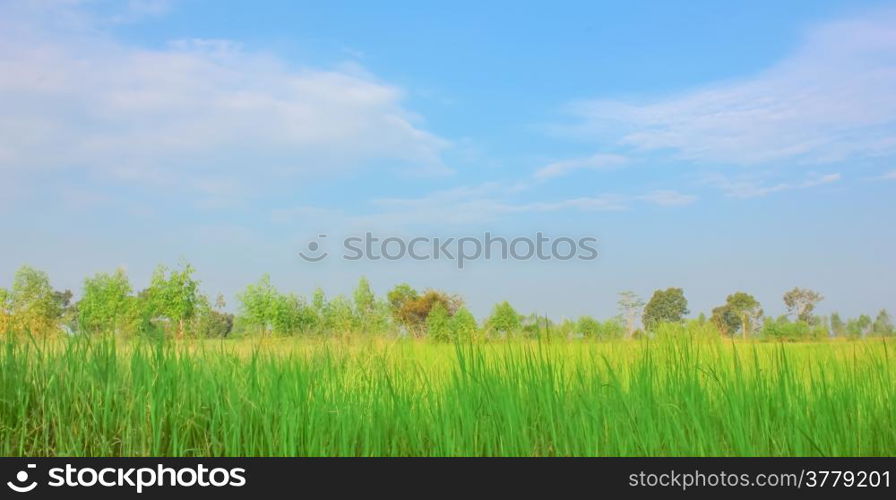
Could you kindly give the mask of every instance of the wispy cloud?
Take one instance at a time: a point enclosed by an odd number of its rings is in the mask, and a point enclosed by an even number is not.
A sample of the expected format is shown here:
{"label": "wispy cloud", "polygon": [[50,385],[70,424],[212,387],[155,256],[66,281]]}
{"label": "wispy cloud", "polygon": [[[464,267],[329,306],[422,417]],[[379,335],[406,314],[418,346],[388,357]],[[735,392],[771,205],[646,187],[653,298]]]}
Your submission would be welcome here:
{"label": "wispy cloud", "polygon": [[773,193],[785,191],[806,189],[840,181],[842,176],[838,173],[812,176],[800,182],[783,182],[771,184],[764,182],[760,179],[741,176],[733,179],[722,175],[716,175],[707,179],[706,183],[721,189],[727,196],[745,199],[765,196]]}
{"label": "wispy cloud", "polygon": [[636,199],[649,202],[661,206],[681,206],[690,204],[696,201],[697,197],[694,195],[690,195],[671,190],[656,190],[646,194],[636,197]]}
{"label": "wispy cloud", "polygon": [[416,198],[385,198],[372,201],[375,210],[367,214],[351,218],[354,225],[381,225],[400,226],[431,223],[438,220],[440,224],[465,224],[486,222],[523,214],[551,213],[568,211],[577,212],[613,212],[629,210],[634,204],[643,203],[667,207],[687,205],[695,201],[697,197],[670,190],[659,190],[637,195],[611,193],[546,200],[534,199],[526,184],[507,184],[490,182],[474,186],[467,186],[432,192],[425,196]]}
{"label": "wispy cloud", "polygon": [[601,170],[619,167],[628,163],[628,159],[624,156],[612,154],[595,154],[595,155],[583,158],[578,158],[554,162],[547,165],[541,168],[535,172],[534,178],[540,180],[563,176],[578,170]]}
{"label": "wispy cloud", "polygon": [[[298,173],[320,175],[332,170],[388,164],[414,171],[445,172],[440,155],[449,142],[423,129],[420,117],[403,107],[403,90],[373,77],[357,67],[323,68],[297,68],[270,54],[249,50],[227,40],[178,40],[163,48],[145,49],[118,42],[94,28],[95,18],[82,14],[81,1],[59,3],[15,2],[0,7],[0,166],[1,172],[78,171],[125,181],[230,195],[257,183]],[[128,15],[163,12],[169,2],[132,0]],[[60,26],[58,18],[72,19]]]}
{"label": "wispy cloud", "polygon": [[588,138],[613,141],[638,150],[671,151],[676,158],[725,165],[743,165],[785,161],[792,163],[815,164],[857,158],[896,154],[896,60],[896,9],[888,9],[853,18],[820,25],[809,31],[800,47],[781,62],[750,78],[714,84],[686,93],[665,98],[637,101],[591,100],[572,104],[569,109],[578,119],[578,123],[563,130]]}

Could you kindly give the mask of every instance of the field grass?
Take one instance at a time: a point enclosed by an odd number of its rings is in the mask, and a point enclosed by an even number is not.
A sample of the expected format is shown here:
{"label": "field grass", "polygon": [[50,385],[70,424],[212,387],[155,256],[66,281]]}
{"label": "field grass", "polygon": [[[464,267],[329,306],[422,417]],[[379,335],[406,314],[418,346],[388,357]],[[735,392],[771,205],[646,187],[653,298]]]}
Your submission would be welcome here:
{"label": "field grass", "polygon": [[422,341],[273,339],[163,342],[117,341],[96,338],[58,341],[6,340],[0,348],[0,454],[7,456],[544,456],[564,455],[585,456],[811,456],[896,455],[896,370],[892,367],[893,346],[881,340],[781,344],[698,339],[681,332],[657,339],[613,342],[568,341],[558,342],[518,341],[468,345],[436,344]]}

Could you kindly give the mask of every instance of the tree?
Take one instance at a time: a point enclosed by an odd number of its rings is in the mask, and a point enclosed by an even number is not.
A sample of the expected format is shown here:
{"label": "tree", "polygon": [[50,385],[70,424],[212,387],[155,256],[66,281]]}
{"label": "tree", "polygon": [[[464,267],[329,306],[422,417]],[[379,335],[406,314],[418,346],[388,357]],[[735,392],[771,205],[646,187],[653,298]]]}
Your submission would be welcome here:
{"label": "tree", "polygon": [[868,334],[872,326],[872,321],[870,316],[862,314],[856,319],[849,319],[846,326],[847,334],[850,338],[863,338]]}
{"label": "tree", "polygon": [[366,318],[374,312],[375,302],[375,296],[366,277],[361,277],[353,294],[355,310],[360,318]]}
{"label": "tree", "polygon": [[11,321],[14,328],[23,329],[32,333],[49,333],[58,329],[58,324],[62,311],[59,299],[50,284],[47,274],[27,266],[23,266],[16,272],[12,287],[7,299],[11,310]]}
{"label": "tree", "polygon": [[651,329],[664,322],[680,322],[685,315],[689,313],[687,306],[687,301],[681,288],[669,288],[665,290],[656,290],[644,309],[642,320],[646,328]]}
{"label": "tree", "polygon": [[630,338],[636,330],[636,324],[639,317],[641,316],[645,303],[639,296],[632,291],[624,291],[619,294],[618,306],[620,313],[626,324],[626,338]]}
{"label": "tree", "polygon": [[812,313],[817,303],[824,299],[820,293],[807,289],[803,289],[796,287],[783,295],[783,300],[788,310],[788,313],[793,315],[797,320],[804,321],[811,324],[813,321]]}
{"label": "tree", "polygon": [[831,331],[834,336],[842,336],[846,335],[846,324],[842,320],[838,313],[835,312],[830,315],[830,323]]}
{"label": "tree", "polygon": [[451,319],[451,327],[454,337],[461,341],[469,341],[473,340],[477,337],[478,327],[477,321],[470,311],[464,307],[460,307]]}
{"label": "tree", "polygon": [[550,332],[552,325],[550,319],[545,316],[533,313],[521,319],[521,328],[527,337],[532,338],[537,338]]}
{"label": "tree", "polygon": [[12,328],[12,304],[11,293],[7,290],[3,288],[0,288],[0,334],[5,333]]}
{"label": "tree", "polygon": [[[264,274],[257,283],[248,285],[245,291],[238,295],[247,323],[260,329],[262,333],[274,333],[282,335],[290,335],[306,330],[317,321],[317,314],[306,306],[302,299],[294,294],[281,294],[271,283],[269,274]],[[321,296],[321,304],[319,314],[322,320],[327,313],[329,306]]]}
{"label": "tree", "polygon": [[241,304],[243,314],[249,324],[259,328],[263,332],[268,332],[272,327],[272,318],[274,314],[275,303],[278,299],[279,293],[271,283],[269,274],[265,274],[254,284],[247,285],[245,291],[237,295],[237,297]]}
{"label": "tree", "polygon": [[355,312],[359,326],[365,332],[383,332],[388,326],[388,307],[381,301],[377,299],[370,286],[369,281],[362,276],[353,294],[353,299]]}
{"label": "tree", "polygon": [[151,317],[159,316],[177,326],[177,337],[183,337],[185,332],[185,323],[195,315],[197,305],[200,299],[199,288],[199,282],[193,278],[194,268],[189,264],[184,264],[182,270],[169,270],[164,266],[159,266],[153,274],[150,285],[144,293]]}
{"label": "tree", "polygon": [[576,327],[579,334],[586,338],[590,338],[597,337],[600,330],[600,322],[589,316],[581,316],[577,322]]}
{"label": "tree", "polygon": [[487,325],[490,330],[500,334],[509,335],[519,330],[521,326],[521,316],[507,301],[503,301],[495,306],[491,315],[486,322]]}
{"label": "tree", "polygon": [[196,309],[196,313],[193,321],[192,330],[195,334],[201,337],[216,338],[221,338],[225,337],[232,331],[234,324],[234,315],[220,311],[224,306],[223,296],[219,294],[216,301],[214,309],[205,297],[201,297],[200,301]]}
{"label": "tree", "polygon": [[357,325],[351,302],[345,297],[340,295],[329,301],[324,309],[323,320],[323,326],[326,331],[346,336],[355,330]]}
{"label": "tree", "polygon": [[712,321],[716,324],[719,329],[725,333],[733,335],[739,331],[744,338],[761,326],[760,322],[763,312],[758,301],[753,296],[743,292],[737,292],[726,297],[726,304],[713,309]]}
{"label": "tree", "polygon": [[400,284],[390,291],[387,296],[393,316],[398,323],[406,327],[414,336],[421,336],[425,329],[426,320],[430,313],[437,304],[442,305],[451,317],[462,306],[462,300],[458,297],[436,290],[428,290],[421,295],[407,284]]}
{"label": "tree", "polygon": [[433,340],[442,341],[448,341],[455,340],[455,333],[451,327],[451,318],[447,310],[444,305],[440,303],[436,303],[426,318],[426,327],[428,336]]}
{"label": "tree", "polygon": [[135,308],[135,301],[131,295],[132,287],[123,269],[117,269],[114,274],[98,273],[91,278],[84,279],[82,297],[78,304],[79,322],[81,329],[93,333],[106,332],[120,334],[134,318]]}
{"label": "tree", "polygon": [[416,319],[411,313],[409,304],[419,298],[418,292],[405,282],[394,287],[387,295],[387,299],[389,303],[392,314],[396,322],[409,328],[415,324]]}
{"label": "tree", "polygon": [[894,334],[894,327],[891,318],[885,309],[881,309],[873,323],[871,330],[874,335],[886,336],[890,336]]}

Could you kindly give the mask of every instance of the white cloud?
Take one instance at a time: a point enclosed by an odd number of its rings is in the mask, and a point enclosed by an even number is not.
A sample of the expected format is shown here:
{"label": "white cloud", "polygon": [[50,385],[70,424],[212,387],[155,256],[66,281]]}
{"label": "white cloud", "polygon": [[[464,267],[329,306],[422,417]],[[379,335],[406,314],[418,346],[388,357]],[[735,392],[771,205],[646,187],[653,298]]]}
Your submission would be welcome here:
{"label": "white cloud", "polygon": [[601,140],[610,140],[641,150],[670,150],[679,158],[702,162],[744,165],[786,161],[792,163],[815,164],[857,158],[896,154],[896,9],[873,12],[864,16],[821,25],[809,31],[800,47],[781,62],[750,78],[714,84],[677,96],[637,102],[604,100],[581,102],[571,105],[571,111],[582,120],[566,131]]}
{"label": "white cloud", "polygon": [[880,176],[879,179],[884,180],[896,180],[896,170],[892,170]]}
{"label": "white cloud", "polygon": [[638,199],[662,206],[681,206],[690,204],[696,201],[697,197],[693,195],[689,195],[670,190],[656,190],[636,198]]}
{"label": "white cloud", "polygon": [[530,186],[524,183],[509,184],[489,182],[474,186],[466,186],[433,192],[420,198],[385,198],[372,201],[376,210],[367,214],[351,218],[351,223],[356,226],[402,226],[420,224],[432,224],[434,220],[442,224],[467,224],[485,222],[516,215],[569,211],[582,212],[612,212],[628,210],[635,203],[647,203],[666,207],[687,205],[695,201],[697,197],[669,190],[659,190],[640,195],[628,195],[609,193],[552,200],[532,200],[530,194],[523,196]]}
{"label": "white cloud", "polygon": [[[448,142],[422,129],[419,118],[402,105],[403,91],[352,67],[336,69],[295,68],[274,56],[247,50],[228,40],[186,40],[151,49],[128,46],[103,35],[75,1],[58,4],[30,1],[0,7],[0,151],[0,172],[76,171],[142,183],[156,183],[218,195],[231,195],[254,183],[296,173],[319,175],[329,171],[387,162],[415,171],[445,172],[440,156]],[[136,1],[128,12],[153,14],[164,10],[168,2]],[[58,19],[71,19],[60,27]]]}
{"label": "white cloud", "polygon": [[812,176],[799,183],[787,182],[768,184],[754,177],[741,176],[734,179],[721,175],[716,175],[708,178],[706,182],[719,188],[728,196],[743,199],[760,197],[783,191],[806,189],[840,181],[842,176],[838,173],[832,173],[819,176]]}
{"label": "white cloud", "polygon": [[600,170],[617,167],[625,165],[629,160],[625,157],[620,155],[610,154],[597,154],[589,157],[560,161],[549,164],[535,172],[534,177],[541,180],[562,176],[577,170]]}

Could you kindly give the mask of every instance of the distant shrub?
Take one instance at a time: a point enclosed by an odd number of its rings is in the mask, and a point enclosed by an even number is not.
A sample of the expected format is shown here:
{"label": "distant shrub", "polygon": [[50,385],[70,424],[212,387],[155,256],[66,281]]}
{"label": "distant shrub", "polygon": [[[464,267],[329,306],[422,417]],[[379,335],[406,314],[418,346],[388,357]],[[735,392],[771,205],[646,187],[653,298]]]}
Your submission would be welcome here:
{"label": "distant shrub", "polygon": [[820,340],[828,337],[828,330],[822,325],[818,324],[812,325],[808,322],[804,320],[800,320],[792,322],[783,316],[776,319],[767,318],[760,332],[761,337],[770,340],[796,341],[803,340]]}

